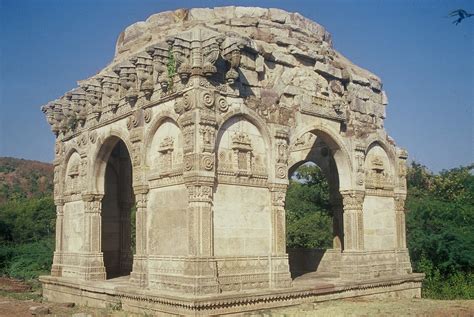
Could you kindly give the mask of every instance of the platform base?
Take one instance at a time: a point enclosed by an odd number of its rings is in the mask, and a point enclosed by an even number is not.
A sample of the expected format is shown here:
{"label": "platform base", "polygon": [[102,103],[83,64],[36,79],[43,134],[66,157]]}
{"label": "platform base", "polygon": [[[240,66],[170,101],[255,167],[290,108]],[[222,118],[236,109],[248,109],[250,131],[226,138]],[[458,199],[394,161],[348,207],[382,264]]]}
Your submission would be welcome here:
{"label": "platform base", "polygon": [[205,316],[212,315],[233,314],[277,307],[290,306],[310,302],[318,302],[355,297],[398,298],[421,298],[421,283],[424,276],[416,273],[390,278],[382,278],[358,282],[345,281],[337,277],[314,272],[303,275],[294,280],[292,287],[281,289],[267,289],[193,297],[175,293],[166,293],[138,288],[135,284],[131,283],[128,276],[104,281],[80,281],[63,277],[43,276],[40,279],[43,284],[43,296],[48,300],[54,302],[73,302],[79,305],[104,308],[120,306],[123,310],[138,313],[169,315]]}

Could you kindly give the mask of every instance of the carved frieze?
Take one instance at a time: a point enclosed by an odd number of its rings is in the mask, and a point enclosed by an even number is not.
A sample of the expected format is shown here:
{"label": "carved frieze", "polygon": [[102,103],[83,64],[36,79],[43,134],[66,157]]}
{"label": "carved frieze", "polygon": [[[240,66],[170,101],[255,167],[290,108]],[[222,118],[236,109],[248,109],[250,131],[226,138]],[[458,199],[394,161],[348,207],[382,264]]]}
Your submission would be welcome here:
{"label": "carved frieze", "polygon": [[214,148],[216,131],[215,125],[201,124],[200,125],[199,131],[201,135],[201,148],[203,152],[213,152]]}
{"label": "carved frieze", "polygon": [[259,99],[252,97],[246,98],[246,104],[249,108],[253,110],[264,120],[269,123],[274,123],[289,126],[293,125],[294,121],[294,110],[290,107],[282,105],[276,103],[270,104],[262,103]]}
{"label": "carved frieze", "polygon": [[398,152],[398,179],[399,187],[402,189],[406,190],[406,186],[407,180],[406,181],[407,173],[407,167],[406,163],[408,156],[408,154],[406,150],[402,149],[398,149],[397,154]]}
{"label": "carved frieze", "polygon": [[184,143],[183,145],[183,149],[184,153],[188,153],[193,152],[195,144],[194,134],[195,132],[194,124],[190,123],[185,125],[184,125],[182,129]]}
{"label": "carved frieze", "polygon": [[311,148],[315,144],[316,136],[312,133],[306,133],[304,134],[298,138],[296,140],[292,148],[292,151],[297,151],[306,149]]}
{"label": "carved frieze", "polygon": [[359,145],[355,147],[355,151],[356,181],[357,185],[362,186],[364,185],[365,177],[365,170],[364,166],[365,160],[365,149],[363,146]]}

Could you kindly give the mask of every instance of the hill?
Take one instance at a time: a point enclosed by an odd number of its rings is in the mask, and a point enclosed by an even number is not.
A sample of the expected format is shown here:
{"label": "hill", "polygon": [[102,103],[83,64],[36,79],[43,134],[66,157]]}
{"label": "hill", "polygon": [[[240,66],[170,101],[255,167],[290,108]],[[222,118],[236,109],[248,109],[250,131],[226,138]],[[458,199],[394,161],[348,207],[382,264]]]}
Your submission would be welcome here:
{"label": "hill", "polygon": [[23,198],[35,198],[39,197],[50,196],[53,190],[53,172],[54,168],[52,164],[36,161],[6,157],[0,157],[0,204],[8,201],[12,199]]}

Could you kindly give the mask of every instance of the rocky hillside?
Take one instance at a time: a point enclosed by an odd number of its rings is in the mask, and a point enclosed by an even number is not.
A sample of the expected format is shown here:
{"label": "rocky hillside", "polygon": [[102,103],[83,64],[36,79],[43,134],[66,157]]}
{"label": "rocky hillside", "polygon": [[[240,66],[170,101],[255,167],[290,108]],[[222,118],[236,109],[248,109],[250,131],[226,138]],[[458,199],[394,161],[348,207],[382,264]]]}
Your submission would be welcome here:
{"label": "rocky hillside", "polygon": [[6,157],[0,157],[0,204],[16,197],[24,197],[28,198],[35,197],[39,197],[51,194],[53,189],[53,165],[48,163],[14,158]]}

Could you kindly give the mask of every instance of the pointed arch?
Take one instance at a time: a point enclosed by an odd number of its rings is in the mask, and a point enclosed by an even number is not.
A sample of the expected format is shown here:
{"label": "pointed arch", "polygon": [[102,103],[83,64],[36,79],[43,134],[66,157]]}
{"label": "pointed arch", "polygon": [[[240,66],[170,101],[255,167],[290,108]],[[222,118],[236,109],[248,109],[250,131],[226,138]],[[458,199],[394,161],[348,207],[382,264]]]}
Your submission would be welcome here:
{"label": "pointed arch", "polygon": [[338,172],[340,190],[350,189],[352,186],[352,172],[353,168],[350,154],[344,142],[338,133],[328,126],[320,124],[314,124],[312,125],[308,125],[295,131],[290,138],[290,151],[294,147],[297,140],[307,133],[311,133],[322,139],[329,148],[335,161]]}

